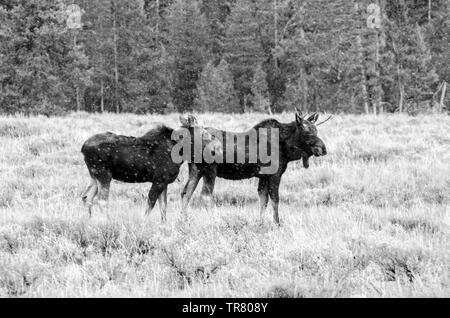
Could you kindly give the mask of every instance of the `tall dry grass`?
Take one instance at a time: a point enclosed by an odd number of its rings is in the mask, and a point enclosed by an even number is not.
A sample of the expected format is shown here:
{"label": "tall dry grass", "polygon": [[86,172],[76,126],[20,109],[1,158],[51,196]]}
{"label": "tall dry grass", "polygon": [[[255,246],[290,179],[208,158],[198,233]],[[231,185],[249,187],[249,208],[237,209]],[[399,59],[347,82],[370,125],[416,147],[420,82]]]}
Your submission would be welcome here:
{"label": "tall dry grass", "polygon": [[[92,134],[108,130],[129,135],[140,135],[161,122],[173,127],[179,126],[177,116],[95,115],[78,113],[62,118],[0,117],[0,295],[4,297],[76,296],[201,297],[393,297],[450,296],[450,214],[450,118],[434,116],[338,116],[320,128],[320,135],[327,144],[329,156],[312,159],[310,170],[303,169],[301,163],[291,163],[280,188],[282,227],[273,226],[269,210],[265,220],[259,219],[255,179],[238,182],[218,180],[216,188],[216,208],[207,211],[195,197],[187,221],[180,218],[180,193],[186,179],[186,166],[181,167],[180,181],[169,186],[169,223],[160,225],[158,208],[148,219],[143,215],[149,184],[134,185],[113,183],[109,218],[97,211],[91,220],[78,198],[89,179],[80,151],[82,143]],[[242,132],[266,116],[255,114],[239,115],[207,114],[200,116],[206,125]],[[293,120],[293,114],[275,116],[284,123]]]}

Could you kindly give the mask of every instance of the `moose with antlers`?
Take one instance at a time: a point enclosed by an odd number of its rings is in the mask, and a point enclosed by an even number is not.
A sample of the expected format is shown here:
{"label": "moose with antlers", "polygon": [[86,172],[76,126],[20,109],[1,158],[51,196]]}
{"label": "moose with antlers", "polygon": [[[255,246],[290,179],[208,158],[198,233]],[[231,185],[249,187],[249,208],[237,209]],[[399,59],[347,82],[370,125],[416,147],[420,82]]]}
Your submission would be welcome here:
{"label": "moose with antlers", "polygon": [[[182,193],[182,208],[185,213],[190,200],[199,182],[203,178],[202,196],[212,203],[212,198],[216,177],[232,180],[240,180],[255,177],[259,178],[258,191],[260,202],[260,212],[262,216],[266,209],[270,197],[273,208],[273,218],[276,225],[280,222],[278,210],[279,202],[279,189],[281,178],[290,162],[302,159],[304,168],[309,168],[309,159],[313,156],[318,157],[327,155],[327,150],[325,144],[318,136],[317,126],[329,120],[331,117],[321,123],[316,123],[319,117],[317,113],[303,117],[302,112],[296,108],[295,121],[288,123],[281,123],[274,119],[267,119],[256,125],[250,131],[241,133],[232,133],[211,128],[207,128],[214,136],[223,135],[223,156],[227,157],[227,151],[233,150],[245,157],[244,163],[229,162],[217,163],[189,163],[189,179]],[[260,157],[261,137],[259,132],[264,130],[269,132],[277,128],[278,136],[277,145],[274,140],[263,139],[269,143],[268,148],[272,151],[278,151],[278,169],[269,173],[262,173],[265,164]],[[236,140],[244,138],[257,130],[257,161],[252,163],[249,159],[252,155],[252,150],[248,142],[243,145],[237,145]],[[229,143],[233,143],[230,148]]]}

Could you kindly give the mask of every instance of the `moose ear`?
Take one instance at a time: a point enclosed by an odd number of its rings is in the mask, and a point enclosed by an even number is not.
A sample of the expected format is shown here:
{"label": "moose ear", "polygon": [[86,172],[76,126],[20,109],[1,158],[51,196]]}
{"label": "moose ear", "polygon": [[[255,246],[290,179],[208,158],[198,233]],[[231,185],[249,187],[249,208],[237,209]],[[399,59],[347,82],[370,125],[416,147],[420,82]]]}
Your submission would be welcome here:
{"label": "moose ear", "polygon": [[319,115],[316,111],[316,113],[312,114],[307,120],[311,122],[312,123],[316,123],[319,117]]}
{"label": "moose ear", "polygon": [[198,123],[197,118],[193,115],[189,114],[187,117],[182,115],[180,115],[180,121],[183,127],[193,127],[197,125]]}
{"label": "moose ear", "polygon": [[296,115],[295,113],[296,118],[296,122],[298,125],[302,125],[303,123],[303,118],[302,111],[298,108],[296,106]]}
{"label": "moose ear", "polygon": [[189,127],[193,127],[197,125],[198,125],[198,121],[196,117],[194,115],[190,114],[188,116],[188,121]]}
{"label": "moose ear", "polygon": [[185,115],[180,115],[179,118],[180,122],[183,128],[184,127],[189,127],[188,121],[188,117],[183,116]]}

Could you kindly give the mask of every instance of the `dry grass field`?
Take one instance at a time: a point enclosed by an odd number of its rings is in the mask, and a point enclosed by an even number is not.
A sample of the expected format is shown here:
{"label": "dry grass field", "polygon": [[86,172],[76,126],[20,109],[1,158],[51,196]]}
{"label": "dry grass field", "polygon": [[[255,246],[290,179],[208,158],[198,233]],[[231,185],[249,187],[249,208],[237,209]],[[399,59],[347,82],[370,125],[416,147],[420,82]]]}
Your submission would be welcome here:
{"label": "dry grass field", "polygon": [[[32,117],[0,117],[0,297],[426,297],[450,297],[450,117],[433,115],[412,117],[398,115],[368,116],[339,116],[320,127],[319,134],[327,145],[329,156],[311,159],[310,170],[303,169],[301,162],[291,163],[280,187],[280,204],[281,228],[273,224],[269,208],[265,219],[260,220],[255,180],[239,181],[218,180],[216,188],[216,207],[210,211],[202,206],[197,188],[187,221],[180,217],[180,194],[187,177],[187,166],[182,167],[179,181],[169,186],[168,224],[161,225],[158,206],[148,218],[144,217],[145,198],[151,184],[132,185],[112,182],[109,219],[96,208],[91,220],[79,197],[89,180],[80,150],[83,141],[93,134],[108,130],[129,135],[141,135],[159,122],[178,128],[178,116],[96,115],[78,113],[60,118]],[[257,114],[236,115],[206,114],[200,116],[205,125],[236,131],[246,130],[266,116]],[[293,113],[274,116],[284,122],[293,121]]]}

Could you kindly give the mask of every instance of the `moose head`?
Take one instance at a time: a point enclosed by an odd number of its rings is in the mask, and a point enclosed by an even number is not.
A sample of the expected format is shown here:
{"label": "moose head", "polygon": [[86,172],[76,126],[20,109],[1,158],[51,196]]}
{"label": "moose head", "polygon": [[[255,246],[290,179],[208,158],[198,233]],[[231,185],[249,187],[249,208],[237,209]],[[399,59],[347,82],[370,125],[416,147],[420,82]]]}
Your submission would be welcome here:
{"label": "moose head", "polygon": [[317,123],[319,117],[319,113],[314,113],[308,116],[303,116],[301,111],[296,107],[295,118],[295,131],[291,140],[293,148],[295,148],[296,152],[299,150],[302,158],[304,167],[309,169],[309,157],[314,156],[318,157],[327,155],[327,150],[325,145],[323,141],[318,137],[317,126],[322,124],[329,120],[331,116],[326,120],[318,124]]}
{"label": "moose head", "polygon": [[[201,144],[196,145],[195,141],[192,145],[195,147],[201,147],[201,152],[203,155],[206,151],[213,156],[218,155],[222,155],[223,151],[223,146],[219,139],[218,139],[199,123],[198,119],[193,115],[190,114],[186,116],[181,115],[179,119],[181,124],[182,128],[189,130],[190,135],[193,142],[196,135],[201,137]],[[194,148],[194,153],[196,153]]]}

